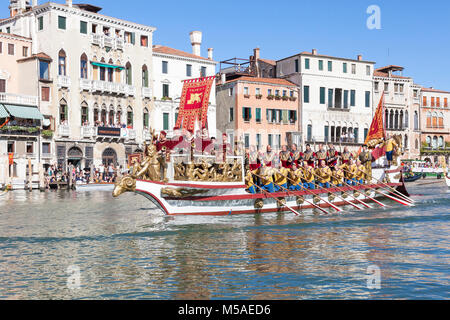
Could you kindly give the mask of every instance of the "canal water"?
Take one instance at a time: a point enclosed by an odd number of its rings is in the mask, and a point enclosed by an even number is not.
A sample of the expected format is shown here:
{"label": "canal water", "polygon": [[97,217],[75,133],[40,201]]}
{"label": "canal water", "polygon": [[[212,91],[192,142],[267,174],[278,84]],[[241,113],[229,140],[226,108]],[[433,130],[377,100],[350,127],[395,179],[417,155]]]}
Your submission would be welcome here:
{"label": "canal water", "polygon": [[422,180],[409,186],[409,191],[417,202],[414,208],[402,207],[389,201],[390,208],[356,212],[349,207],[343,215],[314,215],[311,211],[300,218],[290,214],[277,214],[217,217],[166,217],[147,200],[139,195],[127,194],[113,200],[110,191],[58,191],[45,193],[18,191],[0,196],[0,299],[450,299],[450,192],[443,181]]}

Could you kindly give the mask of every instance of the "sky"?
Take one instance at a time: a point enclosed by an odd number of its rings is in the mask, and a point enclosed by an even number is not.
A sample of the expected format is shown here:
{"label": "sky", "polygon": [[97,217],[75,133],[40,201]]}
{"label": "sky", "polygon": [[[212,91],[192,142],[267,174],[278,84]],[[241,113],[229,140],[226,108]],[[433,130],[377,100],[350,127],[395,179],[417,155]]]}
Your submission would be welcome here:
{"label": "sky", "polygon": [[[220,1],[209,0],[169,1],[135,0],[122,1],[114,0],[80,0],[79,3],[89,3],[103,8],[102,14],[156,27],[153,44],[161,44],[192,53],[189,37],[189,31],[198,30],[203,32],[202,56],[207,56],[207,48],[214,47],[214,60],[219,61],[235,57],[248,59],[254,48],[259,47],[261,51],[261,58],[277,60],[304,51],[310,51],[314,48],[321,54],[356,59],[358,54],[362,54],[364,60],[376,62],[376,68],[393,64],[405,67],[403,75],[413,77],[415,82],[421,85],[450,91],[450,43],[449,39],[450,27],[450,1],[442,0],[392,0],[388,1],[374,0],[306,1],[302,0],[292,1],[283,0],[269,1],[236,0]],[[380,9],[380,19],[381,29],[369,29],[366,24],[371,14],[366,12],[370,5],[377,5]],[[8,17],[8,0],[0,0],[4,5],[0,7],[0,17]],[[38,0],[38,4],[44,4],[45,0]],[[64,3],[64,0],[56,0],[52,2]]]}

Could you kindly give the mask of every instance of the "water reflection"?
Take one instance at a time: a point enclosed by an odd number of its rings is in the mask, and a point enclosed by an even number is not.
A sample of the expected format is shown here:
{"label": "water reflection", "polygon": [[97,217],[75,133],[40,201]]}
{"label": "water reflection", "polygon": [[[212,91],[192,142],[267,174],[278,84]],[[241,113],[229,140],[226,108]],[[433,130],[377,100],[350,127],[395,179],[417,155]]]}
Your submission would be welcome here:
{"label": "water reflection", "polygon": [[[445,187],[438,189],[434,186],[411,191],[422,194],[416,207],[364,212],[347,212],[343,215],[320,216],[311,214],[299,217],[289,214],[277,214],[223,217],[165,217],[143,197],[127,194],[119,199],[112,199],[109,192],[67,192],[37,193],[19,192],[7,194],[0,202],[0,299],[197,299],[282,299],[419,298],[448,298],[448,274],[450,237],[448,216],[449,198]],[[382,272],[382,290],[370,291],[366,286],[366,270],[369,265],[378,265]],[[81,289],[74,291],[67,288],[67,266],[76,265],[81,269]]]}

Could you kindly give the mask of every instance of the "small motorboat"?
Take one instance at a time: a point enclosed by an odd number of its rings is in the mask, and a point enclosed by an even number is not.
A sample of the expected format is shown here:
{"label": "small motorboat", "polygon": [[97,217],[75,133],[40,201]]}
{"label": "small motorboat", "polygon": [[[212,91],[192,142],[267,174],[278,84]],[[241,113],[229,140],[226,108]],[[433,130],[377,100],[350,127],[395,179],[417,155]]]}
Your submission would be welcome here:
{"label": "small motorboat", "polygon": [[404,177],[404,182],[414,182],[420,179],[421,177],[422,179],[422,175],[423,174],[419,173],[418,174],[407,176]]}

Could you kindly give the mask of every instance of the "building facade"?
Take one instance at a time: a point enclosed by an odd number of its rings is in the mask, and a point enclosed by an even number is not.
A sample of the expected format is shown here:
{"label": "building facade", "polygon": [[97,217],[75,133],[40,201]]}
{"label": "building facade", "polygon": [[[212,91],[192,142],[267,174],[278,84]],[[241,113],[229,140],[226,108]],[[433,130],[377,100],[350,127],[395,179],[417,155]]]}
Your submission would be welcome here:
{"label": "building facade", "polygon": [[302,141],[314,145],[322,143],[333,143],[339,146],[347,146],[354,150],[358,149],[364,142],[373,117],[373,108],[372,79],[374,62],[364,61],[360,55],[356,60],[322,55],[319,55],[315,49],[310,52],[305,52],[279,60],[276,66],[276,76],[291,81],[300,87],[300,108],[302,123]]}
{"label": "building facade", "polygon": [[431,88],[422,88],[421,93],[421,104],[420,108],[421,122],[420,154],[422,161],[426,159],[437,164],[439,156],[444,156],[447,163],[449,163],[450,151],[450,107],[449,109],[450,92],[448,92]]}
{"label": "building facade", "polygon": [[[154,108],[152,113],[151,126],[158,132],[165,130],[169,137],[173,135],[173,129],[176,124],[183,85],[183,80],[213,76],[215,75],[217,62],[213,61],[213,48],[208,48],[208,58],[200,57],[201,32],[195,31],[191,33],[191,41],[194,53],[190,53],[160,45],[154,45],[153,50]],[[211,137],[216,137],[216,95],[215,86],[213,85],[210,96],[208,114],[208,129]]]}
{"label": "building facade", "polygon": [[420,95],[421,90],[420,86],[415,85],[412,78],[402,76],[404,68],[400,66],[391,66],[376,69],[374,73],[374,88],[375,104],[378,104],[384,92],[385,120],[385,124],[388,135],[401,135],[403,142],[403,150],[404,152],[403,159],[418,159],[420,156],[420,149],[419,142],[421,138],[419,121],[420,117]]}
{"label": "building facade", "polygon": [[266,78],[244,76],[233,79],[227,81],[224,74],[222,82],[217,85],[217,107],[218,131],[228,134],[229,143],[242,142],[247,149],[252,145],[260,149],[268,145],[277,150],[283,145],[289,145],[293,143],[298,143],[300,117],[299,119],[298,87],[293,83],[284,79]]}
{"label": "building facade", "polygon": [[148,132],[150,115],[153,106],[152,95],[152,39],[155,28],[105,16],[99,13],[101,8],[90,5],[75,5],[69,0],[64,4],[48,3],[40,5],[19,1],[11,1],[11,17],[0,21],[0,29],[32,39],[32,55],[43,53],[52,60],[47,65],[39,64],[37,87],[39,109],[50,124],[47,129],[54,130],[54,148],[50,150],[51,160],[66,168],[69,163],[84,168],[94,165],[113,163],[124,166],[127,160],[127,155],[141,150],[142,143],[151,138]]}

